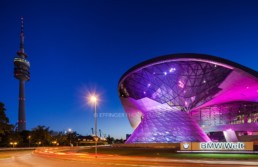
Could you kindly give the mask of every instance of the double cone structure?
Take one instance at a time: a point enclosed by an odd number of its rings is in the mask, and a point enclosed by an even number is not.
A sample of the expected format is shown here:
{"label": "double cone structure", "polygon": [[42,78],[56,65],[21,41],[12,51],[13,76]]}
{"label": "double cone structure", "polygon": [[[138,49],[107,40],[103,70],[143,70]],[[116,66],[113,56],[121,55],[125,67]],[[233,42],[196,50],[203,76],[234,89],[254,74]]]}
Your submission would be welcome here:
{"label": "double cone structure", "polygon": [[128,116],[131,126],[135,129],[131,136],[127,139],[126,143],[165,143],[186,142],[201,141],[199,142],[212,141],[238,141],[243,139],[243,136],[253,136],[258,135],[258,72],[233,62],[217,57],[201,54],[175,54],[156,58],[143,62],[128,70],[121,78],[118,85],[120,99]]}

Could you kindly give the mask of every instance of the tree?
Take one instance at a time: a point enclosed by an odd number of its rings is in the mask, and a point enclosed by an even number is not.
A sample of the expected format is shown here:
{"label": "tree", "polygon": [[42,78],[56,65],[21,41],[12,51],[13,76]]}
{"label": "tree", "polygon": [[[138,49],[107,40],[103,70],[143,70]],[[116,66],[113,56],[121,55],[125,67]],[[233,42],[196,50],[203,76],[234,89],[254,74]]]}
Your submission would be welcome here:
{"label": "tree", "polygon": [[52,139],[54,143],[51,145],[56,145],[57,142],[59,146],[64,146],[77,145],[78,143],[78,136],[81,136],[75,131],[68,132],[70,131],[66,132],[54,132],[52,136]]}
{"label": "tree", "polygon": [[28,130],[24,130],[21,132],[19,132],[20,137],[21,137],[22,141],[23,142],[19,143],[19,146],[27,147],[30,146],[31,132]]}
{"label": "tree", "polygon": [[8,137],[11,133],[14,127],[13,125],[9,124],[9,120],[5,113],[6,110],[5,107],[4,103],[0,102],[0,146],[8,146],[9,143],[8,138]]}
{"label": "tree", "polygon": [[67,138],[69,141],[69,145],[74,145],[78,144],[78,138],[79,134],[75,131],[71,132],[68,132],[67,135],[68,138]]}
{"label": "tree", "polygon": [[11,145],[9,143],[14,143],[14,142],[18,144],[16,146],[18,147],[23,146],[23,140],[21,134],[20,136],[20,132],[14,131],[13,131],[9,134],[11,135],[8,135],[9,142],[8,143],[10,147]]}
{"label": "tree", "polygon": [[106,137],[108,144],[114,144],[115,139],[112,137],[111,138],[109,134],[107,138]]}
{"label": "tree", "polygon": [[56,132],[54,136],[53,137],[53,141],[56,141],[60,147],[61,146],[69,145],[68,138],[68,137],[65,133],[61,132]]}
{"label": "tree", "polygon": [[125,142],[124,139],[120,138],[122,139],[115,139],[114,143],[117,144],[123,144]]}
{"label": "tree", "polygon": [[5,113],[6,109],[5,108],[4,103],[0,102],[0,135],[4,135],[10,132],[11,131],[12,131],[13,127],[10,123],[9,125],[9,120]]}
{"label": "tree", "polygon": [[49,130],[49,127],[41,126],[40,125],[36,127],[37,128],[32,129],[31,136],[31,143],[36,146],[47,146],[51,145],[51,139],[52,139],[51,135],[52,131]]}

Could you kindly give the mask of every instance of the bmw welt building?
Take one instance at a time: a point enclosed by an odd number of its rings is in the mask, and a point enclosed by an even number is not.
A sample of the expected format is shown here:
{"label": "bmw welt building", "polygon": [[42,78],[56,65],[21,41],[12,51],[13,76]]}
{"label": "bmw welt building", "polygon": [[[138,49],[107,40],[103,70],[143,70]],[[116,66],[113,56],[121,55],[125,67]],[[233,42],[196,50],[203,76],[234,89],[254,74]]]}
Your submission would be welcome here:
{"label": "bmw welt building", "polygon": [[121,78],[119,82],[118,89],[121,102],[127,114],[130,123],[134,131],[125,143],[167,143],[190,142],[227,141],[251,141],[258,140],[258,72],[241,65],[225,59],[213,56],[201,54],[188,54],[175,54],[163,56],[148,60],[137,65],[128,70]]}

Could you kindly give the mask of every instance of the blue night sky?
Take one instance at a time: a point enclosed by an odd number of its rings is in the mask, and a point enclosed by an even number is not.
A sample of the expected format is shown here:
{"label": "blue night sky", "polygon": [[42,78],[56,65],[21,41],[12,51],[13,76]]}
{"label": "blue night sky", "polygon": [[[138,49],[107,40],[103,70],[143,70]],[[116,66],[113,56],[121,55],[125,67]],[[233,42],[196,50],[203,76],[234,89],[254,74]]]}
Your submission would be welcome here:
{"label": "blue night sky", "polygon": [[0,30],[1,34],[0,47],[0,101],[5,103],[7,111],[6,111],[11,123],[15,124],[18,116],[18,81],[13,76],[13,60],[19,48],[20,16],[24,16],[25,28],[25,51],[31,64],[31,80],[26,83],[26,103],[27,125],[28,130],[39,125],[49,126],[51,130],[64,131],[70,128],[83,135],[90,134],[93,126],[93,108],[87,105],[85,97],[89,91],[95,90],[100,93],[101,101],[96,110],[101,113],[110,113],[112,114],[98,119],[98,128],[102,129],[103,134],[109,134],[117,138],[125,138],[125,134],[133,131],[127,119],[124,115],[124,111],[118,97],[117,87],[119,79],[129,68],[145,60],[162,55],[177,53],[203,53],[223,57],[258,71],[258,2],[245,0],[241,1],[233,0],[202,0],[129,0],[74,0],[70,1],[60,0],[0,0]]}

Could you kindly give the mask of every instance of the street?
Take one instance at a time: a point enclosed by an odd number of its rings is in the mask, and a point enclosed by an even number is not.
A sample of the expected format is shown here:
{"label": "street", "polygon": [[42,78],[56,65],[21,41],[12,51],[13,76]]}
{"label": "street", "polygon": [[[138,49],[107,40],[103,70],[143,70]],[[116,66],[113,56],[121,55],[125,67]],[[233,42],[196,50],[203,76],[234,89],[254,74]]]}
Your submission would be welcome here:
{"label": "street", "polygon": [[258,162],[236,161],[219,161],[197,160],[193,160],[171,159],[149,158],[144,157],[110,156],[105,156],[103,155],[96,158],[92,155],[74,154],[70,153],[64,154],[65,153],[59,154],[52,154],[48,155],[47,153],[42,155],[33,153],[35,152],[29,151],[19,152],[13,151],[12,156],[8,158],[4,158],[0,159],[0,166],[3,167],[63,167],[75,167],[80,166],[95,167],[118,166],[129,167],[133,167],[137,166],[142,167],[162,167],[171,166],[177,167],[184,166],[194,167],[198,166],[217,167],[229,167],[233,165],[239,167],[257,166]]}

